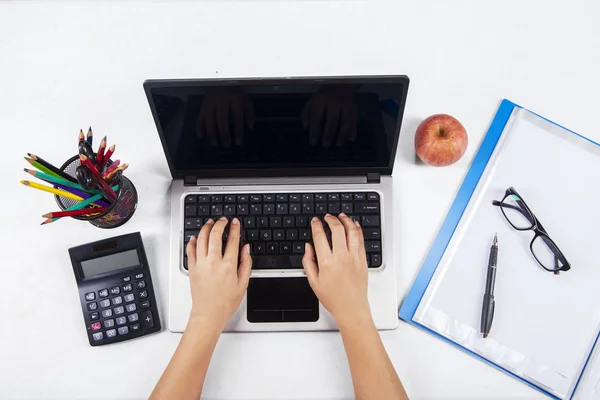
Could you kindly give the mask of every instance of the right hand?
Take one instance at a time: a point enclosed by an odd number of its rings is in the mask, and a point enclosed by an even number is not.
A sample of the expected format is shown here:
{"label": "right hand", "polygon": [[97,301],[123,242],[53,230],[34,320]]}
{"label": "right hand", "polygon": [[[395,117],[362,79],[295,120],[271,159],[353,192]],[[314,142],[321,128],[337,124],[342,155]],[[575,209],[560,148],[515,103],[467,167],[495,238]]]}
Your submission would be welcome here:
{"label": "right hand", "polygon": [[233,135],[235,145],[240,146],[243,144],[245,129],[252,129],[254,122],[254,108],[248,95],[239,87],[220,87],[209,89],[202,103],[201,108],[196,125],[197,133],[199,137],[207,136],[212,147],[216,147],[220,144],[224,147],[230,147],[232,143],[232,137]]}
{"label": "right hand", "polygon": [[330,312],[340,329],[362,318],[372,319],[367,295],[368,279],[368,270],[363,232],[360,225],[344,214],[340,214],[339,218],[328,214],[325,219],[332,233],[332,240],[333,249],[329,244],[322,222],[316,217],[311,221],[314,247],[307,242],[303,259],[303,266],[311,287],[324,307]]}

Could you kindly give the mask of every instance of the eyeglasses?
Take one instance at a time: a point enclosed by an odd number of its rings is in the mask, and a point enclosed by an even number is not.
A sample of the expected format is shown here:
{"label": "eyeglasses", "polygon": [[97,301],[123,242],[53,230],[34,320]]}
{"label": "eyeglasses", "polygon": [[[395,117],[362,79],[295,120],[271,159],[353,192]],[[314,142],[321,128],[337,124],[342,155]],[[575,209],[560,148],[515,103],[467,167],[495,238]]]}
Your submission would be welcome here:
{"label": "eyeglasses", "polygon": [[540,222],[527,205],[523,199],[512,186],[505,193],[505,197],[500,201],[493,200],[493,206],[499,206],[504,216],[513,228],[520,231],[532,230],[535,234],[530,244],[530,250],[539,265],[546,270],[557,275],[562,271],[568,271],[571,267],[564,255],[545,230]]}

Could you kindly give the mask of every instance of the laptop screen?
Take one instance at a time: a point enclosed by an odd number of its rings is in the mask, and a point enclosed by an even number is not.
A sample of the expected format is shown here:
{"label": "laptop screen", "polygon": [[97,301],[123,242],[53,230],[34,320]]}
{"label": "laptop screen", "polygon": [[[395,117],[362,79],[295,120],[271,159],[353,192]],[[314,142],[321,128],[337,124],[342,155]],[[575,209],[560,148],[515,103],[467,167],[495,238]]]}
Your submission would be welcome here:
{"label": "laptop screen", "polygon": [[343,174],[366,172],[391,173],[408,85],[407,77],[368,77],[364,78],[262,80],[148,81],[144,85],[173,177],[192,175],[203,177],[236,176]]}

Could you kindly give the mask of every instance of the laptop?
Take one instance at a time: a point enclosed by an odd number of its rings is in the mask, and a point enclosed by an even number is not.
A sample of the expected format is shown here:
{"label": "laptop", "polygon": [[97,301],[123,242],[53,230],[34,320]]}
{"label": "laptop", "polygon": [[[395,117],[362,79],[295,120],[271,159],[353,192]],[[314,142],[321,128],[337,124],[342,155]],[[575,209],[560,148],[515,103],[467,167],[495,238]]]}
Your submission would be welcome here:
{"label": "laptop", "polygon": [[407,76],[357,76],[353,77],[300,77],[296,78],[153,80],[144,81],[144,88],[173,180],[171,188],[169,317],[168,326],[171,332],[183,332],[192,307],[185,250],[186,244],[209,218],[238,217],[242,224],[242,243],[250,243],[253,268],[248,290],[239,308],[226,325],[225,331],[309,331],[338,329],[332,317],[319,302],[309,285],[301,264],[305,242],[311,242],[310,220],[315,216],[322,218],[327,212],[336,215],[343,212],[360,222],[364,230],[369,272],[368,295],[373,318],[378,329],[394,329],[397,325],[397,304],[394,230],[392,224],[395,206],[392,173],[409,83]]}

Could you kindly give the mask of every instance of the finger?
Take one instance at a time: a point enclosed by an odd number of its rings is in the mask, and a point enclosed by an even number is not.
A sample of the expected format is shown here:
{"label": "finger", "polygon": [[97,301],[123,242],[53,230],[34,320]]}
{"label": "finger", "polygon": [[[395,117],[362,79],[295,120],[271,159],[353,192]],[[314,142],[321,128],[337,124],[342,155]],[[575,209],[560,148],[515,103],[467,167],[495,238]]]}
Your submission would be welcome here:
{"label": "finger", "polygon": [[341,147],[345,145],[347,141],[351,141],[350,138],[352,134],[353,124],[351,115],[352,111],[348,108],[344,108],[344,109],[340,115],[340,125],[339,134],[336,143],[337,147]]}
{"label": "finger", "polygon": [[206,115],[204,120],[205,122],[206,132],[210,142],[211,146],[215,147],[218,146],[217,130],[216,121],[216,112],[215,108],[211,106],[209,110],[207,110]]}
{"label": "finger", "polygon": [[246,124],[247,129],[253,129],[255,118],[255,114],[254,107],[248,96],[246,95],[243,100],[244,120]]}
{"label": "finger", "polygon": [[309,121],[311,109],[313,104],[313,97],[311,97],[305,105],[301,113],[301,120],[304,131],[308,128]]}
{"label": "finger", "polygon": [[332,251],[329,245],[324,229],[322,222],[316,217],[314,217],[311,222],[312,233],[314,246],[316,251],[317,259],[323,261],[323,260],[331,257]]}
{"label": "finger", "polygon": [[238,218],[234,218],[231,222],[230,226],[229,231],[228,239],[223,259],[229,261],[233,265],[237,266],[238,257],[239,253],[240,233],[240,223]]}
{"label": "finger", "polygon": [[196,250],[196,258],[205,258],[208,253],[208,248],[209,236],[212,229],[214,225],[214,221],[210,218],[206,223],[201,229],[197,239]]}
{"label": "finger", "polygon": [[228,100],[217,104],[217,124],[218,132],[221,143],[224,147],[231,147],[231,138],[229,128],[229,109],[230,105]]}
{"label": "finger", "polygon": [[351,254],[359,256],[359,248],[360,246],[359,235],[357,231],[357,228],[351,218],[343,213],[339,215],[339,219],[345,229],[346,235],[346,241],[348,250]]}
{"label": "finger", "polygon": [[240,288],[243,292],[247,289],[251,273],[252,265],[252,259],[250,253],[250,246],[251,245],[247,244],[243,246],[242,250],[240,263],[238,271],[238,283],[240,286]]}
{"label": "finger", "polygon": [[359,243],[359,247],[358,258],[359,266],[366,268],[367,268],[366,256],[366,252],[364,242],[364,235],[361,227],[358,221],[355,221],[354,223],[357,229],[358,239]]}
{"label": "finger", "polygon": [[345,231],[344,227],[337,217],[329,214],[325,216],[325,220],[329,226],[332,233],[332,240],[333,252],[344,251],[348,251]]}
{"label": "finger", "polygon": [[313,292],[318,280],[318,268],[315,257],[315,252],[313,246],[309,243],[305,243],[305,252],[302,260],[302,264],[308,280]]}
{"label": "finger", "polygon": [[349,112],[348,118],[349,130],[350,130],[349,134],[348,139],[350,142],[354,142],[357,138],[358,119],[356,103],[352,100],[353,102]]}
{"label": "finger", "polygon": [[222,259],[222,239],[224,230],[228,223],[227,218],[223,217],[217,221],[211,231],[209,236],[208,247],[208,257],[215,259]]}
{"label": "finger", "polygon": [[202,107],[198,115],[196,122],[196,132],[198,137],[202,138],[205,134],[204,129],[205,119],[206,115],[206,111],[205,107]]}
{"label": "finger", "polygon": [[197,259],[196,254],[197,239],[193,235],[191,239],[188,243],[186,247],[186,253],[188,260],[188,270],[195,267]]}
{"label": "finger", "polygon": [[327,110],[325,118],[326,119],[323,140],[322,142],[324,147],[329,147],[333,143],[335,135],[337,131],[340,114],[340,111],[337,105],[334,105]]}
{"label": "finger", "polygon": [[235,97],[232,101],[232,113],[233,121],[234,139],[234,143],[236,146],[240,146],[243,144],[244,126],[244,113],[242,101],[239,97]]}
{"label": "finger", "polygon": [[325,106],[324,102],[320,101],[315,101],[311,109],[309,125],[309,140],[311,145],[317,145],[321,132],[321,128],[323,116],[325,110]]}

